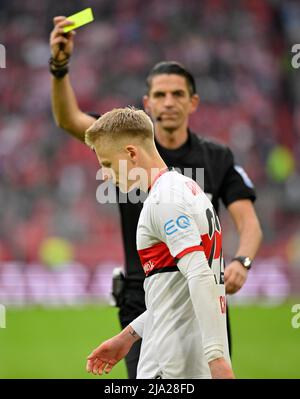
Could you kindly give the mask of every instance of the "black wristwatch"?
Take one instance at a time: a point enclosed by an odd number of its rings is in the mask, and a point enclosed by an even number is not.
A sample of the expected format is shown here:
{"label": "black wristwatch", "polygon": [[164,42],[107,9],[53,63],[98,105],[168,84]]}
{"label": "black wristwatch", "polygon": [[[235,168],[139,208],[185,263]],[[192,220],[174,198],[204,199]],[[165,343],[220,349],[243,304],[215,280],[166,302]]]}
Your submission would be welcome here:
{"label": "black wristwatch", "polygon": [[246,256],[237,256],[232,259],[232,261],[236,261],[235,260],[240,262],[247,270],[250,270],[252,265],[252,259],[250,257]]}

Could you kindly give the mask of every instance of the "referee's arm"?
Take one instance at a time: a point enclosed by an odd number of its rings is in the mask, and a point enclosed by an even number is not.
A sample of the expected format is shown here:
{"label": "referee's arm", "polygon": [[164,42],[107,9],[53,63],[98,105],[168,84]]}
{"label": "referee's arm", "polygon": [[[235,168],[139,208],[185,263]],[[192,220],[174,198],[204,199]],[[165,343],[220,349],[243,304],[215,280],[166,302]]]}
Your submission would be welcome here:
{"label": "referee's arm", "polygon": [[[261,244],[263,236],[262,230],[253,203],[256,198],[255,189],[249,177],[242,167],[235,164],[234,157],[228,147],[224,153],[224,165],[228,164],[228,169],[224,177],[221,188],[220,193],[223,202],[227,208],[237,230],[239,238],[238,246],[233,257],[243,256],[254,259]],[[226,291],[227,294],[235,294],[245,283],[248,275],[248,271],[238,260],[233,260],[226,266],[224,275]]]}
{"label": "referee's arm", "polygon": [[[84,142],[86,129],[88,129],[95,120],[95,118],[81,111],[78,104],[74,91],[70,82],[69,74],[67,73],[62,77],[58,77],[52,76],[52,87],[51,91],[52,111],[57,125],[68,132],[75,137]],[[63,27],[69,24],[68,23],[64,16],[54,17],[54,28],[50,35],[50,40],[51,56],[59,63],[64,63],[64,60],[68,60],[72,53],[74,44],[72,32],[68,34],[63,34]]]}
{"label": "referee's arm", "polygon": [[261,244],[263,235],[260,224],[253,203],[248,199],[243,199],[235,201],[228,206],[228,210],[234,222],[239,235],[239,242],[235,257],[245,254],[252,259],[255,257]]}

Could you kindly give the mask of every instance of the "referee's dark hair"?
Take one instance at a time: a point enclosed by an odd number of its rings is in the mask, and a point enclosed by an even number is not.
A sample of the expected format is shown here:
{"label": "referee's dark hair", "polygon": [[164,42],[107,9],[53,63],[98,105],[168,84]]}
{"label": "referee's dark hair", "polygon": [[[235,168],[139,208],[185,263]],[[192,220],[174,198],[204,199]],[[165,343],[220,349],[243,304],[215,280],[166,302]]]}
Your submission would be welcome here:
{"label": "referee's dark hair", "polygon": [[182,76],[186,79],[189,91],[191,96],[196,94],[196,85],[195,80],[191,73],[181,64],[175,61],[164,61],[156,64],[151,70],[147,77],[146,82],[149,93],[153,77],[158,75],[165,74],[173,74]]}

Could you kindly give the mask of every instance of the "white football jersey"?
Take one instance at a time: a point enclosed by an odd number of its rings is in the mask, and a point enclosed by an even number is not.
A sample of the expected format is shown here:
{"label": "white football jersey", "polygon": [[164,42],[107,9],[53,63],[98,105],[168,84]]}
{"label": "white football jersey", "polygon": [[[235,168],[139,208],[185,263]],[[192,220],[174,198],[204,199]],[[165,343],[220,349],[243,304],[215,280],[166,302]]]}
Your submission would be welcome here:
{"label": "white football jersey", "polygon": [[142,346],[138,370],[138,378],[155,378],[156,374],[164,378],[210,378],[210,373],[208,365],[203,353],[200,326],[195,314],[191,300],[187,281],[177,267],[177,261],[182,258],[185,254],[196,251],[204,251],[209,265],[213,271],[216,283],[219,289],[220,312],[224,321],[224,331],[225,357],[229,360],[226,326],[226,312],[224,278],[224,266],[222,254],[222,236],[220,224],[217,216],[211,203],[199,186],[191,179],[172,170],[166,170],[158,176],[151,188],[140,215],[137,230],[137,248],[146,277],[144,284],[147,313],[144,329]]}

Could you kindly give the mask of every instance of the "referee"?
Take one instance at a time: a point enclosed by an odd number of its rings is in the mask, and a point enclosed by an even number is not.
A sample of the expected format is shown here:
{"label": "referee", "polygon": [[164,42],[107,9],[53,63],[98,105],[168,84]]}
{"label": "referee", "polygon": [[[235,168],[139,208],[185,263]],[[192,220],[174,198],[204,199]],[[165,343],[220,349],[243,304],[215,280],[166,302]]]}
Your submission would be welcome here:
{"label": "referee", "polygon": [[[189,116],[196,111],[199,101],[193,76],[180,64],[175,62],[163,62],[154,66],[147,78],[147,92],[143,100],[145,109],[151,116],[154,122],[156,146],[166,165],[182,169],[187,168],[192,169],[192,178],[196,180],[196,169],[204,168],[204,189],[218,213],[219,199],[223,202],[233,220],[239,235],[239,243],[231,262],[226,267],[224,277],[227,294],[233,294],[241,288],[247,279],[247,275],[262,239],[261,228],[254,209],[255,193],[252,183],[242,168],[235,165],[233,155],[228,147],[213,142],[191,132],[188,126]],[[92,125],[99,115],[90,115],[80,110],[68,75],[68,63],[74,47],[74,32],[64,34],[63,27],[69,24],[65,17],[54,17],[54,27],[50,36],[51,57],[49,62],[52,75],[52,107],[55,120],[58,126],[69,132],[73,136],[84,142],[86,129]],[[143,205],[141,202],[136,204],[121,200],[119,205],[125,256],[125,283],[122,295],[119,299],[119,319],[123,329],[138,316],[145,311],[144,292],[143,288],[144,276],[136,248],[136,231],[138,219]],[[132,379],[136,378],[136,371],[140,350],[140,340],[133,345],[126,358],[128,377]]]}

